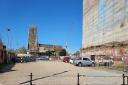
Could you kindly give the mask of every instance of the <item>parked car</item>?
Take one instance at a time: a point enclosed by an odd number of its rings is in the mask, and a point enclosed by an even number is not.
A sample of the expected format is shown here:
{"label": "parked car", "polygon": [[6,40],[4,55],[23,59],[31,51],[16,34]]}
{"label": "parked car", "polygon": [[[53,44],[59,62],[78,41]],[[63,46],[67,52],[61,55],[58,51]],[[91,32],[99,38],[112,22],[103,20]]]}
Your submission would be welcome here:
{"label": "parked car", "polygon": [[19,63],[23,62],[23,58],[21,57],[14,57],[12,58],[13,62],[15,62]]}
{"label": "parked car", "polygon": [[38,58],[37,56],[36,61],[43,60],[49,60],[49,57],[47,56],[41,56],[39,57]]}
{"label": "parked car", "polygon": [[70,58],[69,63],[73,64],[75,60],[78,60],[82,57],[73,57],[75,58]]}
{"label": "parked car", "polygon": [[74,65],[82,67],[80,66],[95,66],[95,62],[88,58],[82,57],[81,58],[74,61]]}
{"label": "parked car", "polygon": [[35,57],[29,56],[24,56],[23,58],[23,62],[31,62],[35,61]]}
{"label": "parked car", "polygon": [[35,62],[36,60],[36,56],[31,56],[30,59],[31,62]]}
{"label": "parked car", "polygon": [[11,62],[15,63],[16,61],[16,57],[18,56],[15,56],[11,58]]}
{"label": "parked car", "polygon": [[28,56],[24,56],[23,58],[22,56],[23,62],[30,62],[30,57]]}
{"label": "parked car", "polygon": [[71,57],[64,57],[63,60],[63,62],[69,62],[70,58]]}

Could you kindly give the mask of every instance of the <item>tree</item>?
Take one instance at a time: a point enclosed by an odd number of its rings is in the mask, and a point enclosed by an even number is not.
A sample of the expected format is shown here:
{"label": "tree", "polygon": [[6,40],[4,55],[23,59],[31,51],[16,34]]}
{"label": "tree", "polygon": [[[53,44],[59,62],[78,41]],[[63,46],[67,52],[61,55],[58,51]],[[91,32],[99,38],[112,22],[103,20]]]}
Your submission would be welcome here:
{"label": "tree", "polygon": [[53,56],[55,51],[52,51],[48,50],[48,52],[47,50],[45,54],[48,56]]}
{"label": "tree", "polygon": [[16,49],[16,53],[20,53],[25,54],[27,53],[27,49],[23,46],[18,49]]}
{"label": "tree", "polygon": [[67,53],[65,49],[63,49],[59,52],[59,56],[66,56]]}

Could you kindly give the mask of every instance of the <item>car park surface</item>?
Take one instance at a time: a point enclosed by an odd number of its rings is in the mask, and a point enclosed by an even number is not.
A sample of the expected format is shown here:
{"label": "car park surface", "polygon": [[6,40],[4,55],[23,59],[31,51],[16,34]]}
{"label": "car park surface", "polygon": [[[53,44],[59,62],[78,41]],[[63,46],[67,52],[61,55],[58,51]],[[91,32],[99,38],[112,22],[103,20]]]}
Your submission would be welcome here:
{"label": "car park surface", "polygon": [[[95,69],[95,67],[78,67],[68,63],[65,63],[61,61],[39,61],[37,62],[19,63],[18,63],[9,71],[4,73],[0,73],[0,84],[3,85],[19,85],[19,84],[30,80],[30,76],[28,76],[32,71],[33,75],[33,79],[37,79],[34,81],[33,80],[33,84],[38,85],[76,85],[77,83],[77,74],[79,73],[81,75],[86,75],[80,77],[80,85],[121,85],[122,83],[122,73],[114,71],[107,71],[99,69]],[[30,85],[29,83],[25,83],[21,85]],[[106,76],[113,76],[111,77],[104,77]],[[100,76],[102,77],[97,77]],[[113,77],[114,76],[116,77]]]}

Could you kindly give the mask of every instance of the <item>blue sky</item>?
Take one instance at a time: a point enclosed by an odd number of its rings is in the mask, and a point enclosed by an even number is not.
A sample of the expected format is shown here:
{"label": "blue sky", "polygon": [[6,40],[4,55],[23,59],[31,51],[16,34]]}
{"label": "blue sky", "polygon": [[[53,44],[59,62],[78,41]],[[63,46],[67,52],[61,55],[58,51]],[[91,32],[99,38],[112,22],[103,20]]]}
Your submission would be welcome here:
{"label": "blue sky", "polygon": [[[38,39],[39,43],[46,44],[53,44],[65,46],[66,41],[68,44],[68,51],[70,52],[74,52],[80,49],[81,48],[82,40],[82,0],[0,0],[0,37],[1,37],[3,42],[7,45],[7,47],[13,48],[15,49],[20,47],[23,46],[27,47],[28,41],[28,30],[30,25],[33,24],[37,25],[38,29]],[[11,29],[11,31],[7,33],[7,29]]]}

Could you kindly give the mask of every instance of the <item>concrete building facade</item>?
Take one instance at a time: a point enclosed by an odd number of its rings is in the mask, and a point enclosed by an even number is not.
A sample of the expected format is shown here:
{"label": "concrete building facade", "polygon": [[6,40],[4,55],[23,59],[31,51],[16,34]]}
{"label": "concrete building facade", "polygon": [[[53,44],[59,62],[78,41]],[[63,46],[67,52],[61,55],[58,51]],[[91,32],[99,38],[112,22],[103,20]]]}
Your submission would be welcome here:
{"label": "concrete building facade", "polygon": [[128,0],[83,0],[83,33],[81,55],[83,56],[87,55],[100,56],[108,56],[114,58],[120,58],[120,60],[123,56],[127,56],[128,54]]}

